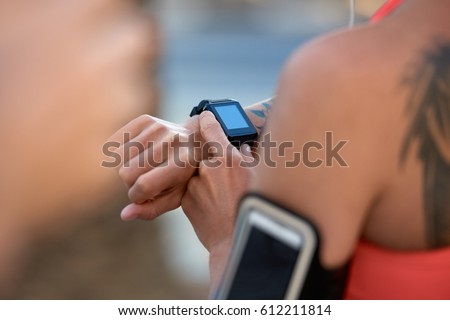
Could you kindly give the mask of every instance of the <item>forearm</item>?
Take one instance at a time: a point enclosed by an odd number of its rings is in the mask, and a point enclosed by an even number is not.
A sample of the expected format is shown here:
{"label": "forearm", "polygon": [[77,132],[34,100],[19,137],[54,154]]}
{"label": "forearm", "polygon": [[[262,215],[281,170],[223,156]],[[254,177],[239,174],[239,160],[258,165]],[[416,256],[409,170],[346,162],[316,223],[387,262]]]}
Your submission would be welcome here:
{"label": "forearm", "polygon": [[268,117],[270,113],[274,102],[274,98],[269,98],[271,99],[264,100],[260,102],[253,104],[244,108],[247,115],[257,130],[260,135],[266,123]]}

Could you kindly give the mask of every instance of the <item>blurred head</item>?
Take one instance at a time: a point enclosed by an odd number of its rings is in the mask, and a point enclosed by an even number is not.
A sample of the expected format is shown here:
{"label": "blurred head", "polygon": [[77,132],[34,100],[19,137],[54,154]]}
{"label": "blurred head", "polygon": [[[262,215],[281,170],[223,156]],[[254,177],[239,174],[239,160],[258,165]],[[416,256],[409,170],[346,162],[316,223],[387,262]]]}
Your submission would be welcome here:
{"label": "blurred head", "polygon": [[0,288],[5,288],[4,279],[10,279],[10,271],[15,270],[13,260],[18,257],[28,241],[41,234],[50,233],[78,221],[112,196],[118,189],[114,174],[100,167],[102,142],[116,129],[138,114],[153,112],[155,105],[154,79],[149,76],[156,59],[157,47],[154,27],[140,9],[139,1],[108,0],[34,1],[30,0],[0,1],[0,127],[2,156],[0,160],[0,257]]}

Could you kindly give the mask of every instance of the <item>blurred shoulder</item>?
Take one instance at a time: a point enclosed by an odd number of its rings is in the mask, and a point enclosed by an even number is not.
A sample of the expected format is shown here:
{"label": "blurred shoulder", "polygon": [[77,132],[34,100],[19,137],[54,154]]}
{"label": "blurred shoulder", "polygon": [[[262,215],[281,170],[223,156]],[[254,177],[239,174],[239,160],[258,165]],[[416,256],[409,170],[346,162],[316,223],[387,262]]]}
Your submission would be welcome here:
{"label": "blurred shoulder", "polygon": [[[375,26],[365,26],[349,30],[345,30],[320,37],[306,44],[295,51],[283,68],[278,84],[277,95],[282,101],[276,104],[276,108],[281,107],[285,111],[291,111],[303,116],[320,120],[331,117],[334,111],[337,118],[347,117],[349,114],[367,116],[387,108],[387,104],[378,102],[388,100],[393,87],[400,85],[401,67],[391,62],[397,60],[398,53],[388,49],[390,45],[385,35],[385,31]],[[373,108],[375,103],[383,108]],[[327,118],[323,115],[327,113]]]}
{"label": "blurred shoulder", "polygon": [[386,60],[382,58],[388,45],[382,29],[376,26],[369,25],[351,29],[347,29],[325,35],[315,39],[298,48],[292,55],[286,64],[282,72],[280,81],[287,81],[297,83],[304,81],[314,84],[314,81],[320,81],[322,85],[332,85],[344,84],[343,80],[348,81],[352,80],[356,76],[374,69]]}

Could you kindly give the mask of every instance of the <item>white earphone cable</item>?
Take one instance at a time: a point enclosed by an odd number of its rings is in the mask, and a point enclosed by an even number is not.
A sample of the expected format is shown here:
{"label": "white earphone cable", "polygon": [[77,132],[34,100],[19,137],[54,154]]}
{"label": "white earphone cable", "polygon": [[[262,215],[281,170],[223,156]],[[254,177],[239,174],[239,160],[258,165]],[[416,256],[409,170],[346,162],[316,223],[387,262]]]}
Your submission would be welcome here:
{"label": "white earphone cable", "polygon": [[352,28],[354,26],[355,18],[355,0],[349,0],[350,2],[350,10],[349,25],[348,23],[349,28]]}

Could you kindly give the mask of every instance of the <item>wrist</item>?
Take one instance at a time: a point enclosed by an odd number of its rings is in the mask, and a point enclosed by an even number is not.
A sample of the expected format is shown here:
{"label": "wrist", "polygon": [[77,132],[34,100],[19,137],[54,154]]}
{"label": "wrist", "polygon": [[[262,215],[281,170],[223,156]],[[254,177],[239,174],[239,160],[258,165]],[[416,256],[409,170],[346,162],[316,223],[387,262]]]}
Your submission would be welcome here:
{"label": "wrist", "polygon": [[244,110],[250,120],[257,130],[259,136],[260,135],[266,123],[268,117],[273,105],[274,99],[265,100],[246,107],[245,106]]}
{"label": "wrist", "polygon": [[231,250],[232,244],[232,237],[228,237],[230,238],[225,239],[218,243],[213,247],[211,248],[210,253],[209,261],[210,275],[210,296],[216,291],[223,276]]}
{"label": "wrist", "polygon": [[[188,132],[190,136],[189,141],[193,142],[191,147],[193,151],[192,155],[194,160],[196,164],[200,163],[203,159],[202,151],[203,143],[200,131],[199,116],[195,115],[187,119],[183,126]],[[198,165],[195,166],[198,167]]]}

